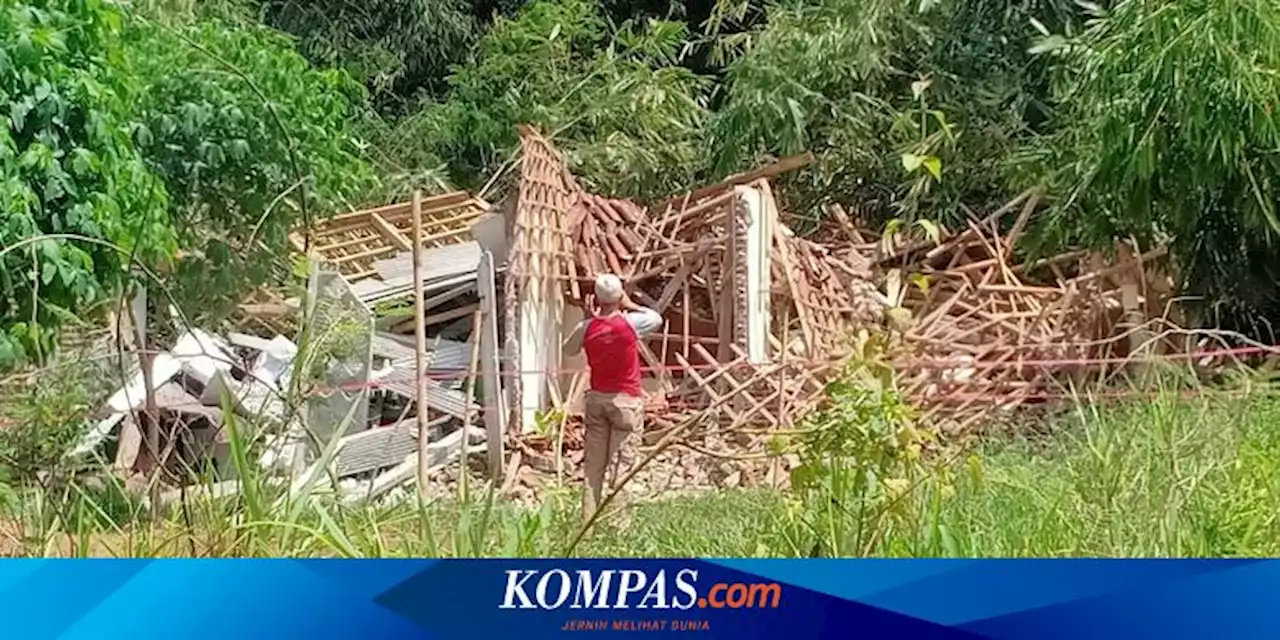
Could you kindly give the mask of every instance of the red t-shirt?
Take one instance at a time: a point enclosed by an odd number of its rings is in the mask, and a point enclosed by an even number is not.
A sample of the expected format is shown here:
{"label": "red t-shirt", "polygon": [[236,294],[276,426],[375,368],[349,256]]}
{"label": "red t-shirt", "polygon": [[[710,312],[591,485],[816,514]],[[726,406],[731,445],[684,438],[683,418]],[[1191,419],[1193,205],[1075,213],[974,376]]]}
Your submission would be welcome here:
{"label": "red t-shirt", "polygon": [[624,314],[615,314],[605,317],[592,318],[585,329],[583,344],[590,370],[590,390],[602,393],[620,393],[643,398],[638,348],[638,334]]}

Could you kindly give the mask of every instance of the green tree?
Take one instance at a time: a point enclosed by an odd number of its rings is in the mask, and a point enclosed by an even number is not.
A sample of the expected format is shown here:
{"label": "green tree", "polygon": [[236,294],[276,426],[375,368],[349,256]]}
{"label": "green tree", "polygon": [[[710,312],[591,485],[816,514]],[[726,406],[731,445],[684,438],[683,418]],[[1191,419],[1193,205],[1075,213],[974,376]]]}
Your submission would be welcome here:
{"label": "green tree", "polygon": [[451,65],[463,63],[478,34],[478,26],[470,3],[459,0],[366,0],[358,3],[345,0],[264,0],[262,6],[265,23],[299,37],[299,50],[317,66],[344,69],[364,83],[388,114],[401,113],[415,104],[418,97],[441,99],[447,90],[447,79]]}
{"label": "green tree", "polygon": [[[171,255],[176,246],[173,231],[167,220],[165,191],[131,143],[126,129],[132,102],[138,98],[135,82],[119,70],[124,61],[118,39],[124,22],[120,12],[98,0],[35,0],[5,3],[0,10],[0,251],[6,251],[0,261],[0,368],[50,353],[59,325],[105,299],[126,274],[126,257],[108,243],[151,263]],[[64,238],[25,242],[46,234],[66,234],[96,240],[100,243]]]}
{"label": "green tree", "polygon": [[1048,63],[1027,53],[1033,39],[1032,17],[1054,26],[1074,15],[1062,0],[1040,0],[1024,3],[994,3],[982,0],[908,2],[904,0],[796,0],[722,5],[721,19],[765,13],[768,19],[749,32],[722,37],[720,46],[727,58],[723,97],[712,127],[718,174],[742,169],[767,155],[788,155],[811,149],[820,158],[816,166],[792,179],[787,194],[792,212],[804,214],[829,199],[849,203],[871,223],[895,216],[962,217],[961,203],[979,207],[1006,197],[1004,159],[1045,120],[1043,100],[1048,91]]}
{"label": "green tree", "polygon": [[1276,211],[1277,177],[1280,173],[1280,129],[1273,111],[1280,102],[1280,6],[1261,0],[1194,0],[1176,3],[1124,0],[1105,10],[1094,7],[1095,18],[1078,38],[1051,37],[1041,47],[1057,55],[1062,76],[1059,91],[1058,132],[1028,156],[1029,170],[1050,175],[1059,202],[1043,238],[1053,244],[1078,239],[1107,246],[1114,237],[1133,236],[1144,242],[1169,241],[1188,289],[1224,320],[1280,316],[1274,243],[1280,232]]}
{"label": "green tree", "polygon": [[[364,91],[340,71],[316,72],[281,34],[247,23],[184,19],[167,26],[96,0],[26,0],[6,3],[0,15],[0,265],[0,367],[50,354],[62,321],[91,313],[97,304],[120,292],[133,273],[129,261],[176,276],[166,283],[190,317],[214,317],[252,285],[267,278],[288,249],[287,234],[294,227],[345,206],[376,183],[368,163],[362,160],[349,123],[352,112],[363,104]],[[174,262],[180,246],[187,256]]]}
{"label": "green tree", "polygon": [[507,160],[516,143],[516,126],[526,122],[553,136],[588,184],[599,190],[620,195],[655,195],[689,185],[705,166],[705,135],[707,80],[678,64],[689,31],[682,22],[654,21],[612,29],[592,1],[580,0],[557,2],[539,0],[524,8],[515,19],[498,18],[480,43],[474,59],[450,77],[451,91],[445,103],[432,108],[437,156],[448,159],[459,183],[471,185]]}
{"label": "green tree", "polygon": [[171,199],[171,222],[191,256],[180,262],[175,285],[193,318],[216,316],[248,288],[269,278],[282,262],[289,230],[339,209],[349,209],[376,182],[369,165],[362,158],[349,121],[363,103],[364,91],[341,70],[318,71],[294,50],[286,37],[265,27],[203,20],[171,28],[139,19],[128,30],[126,51],[142,92],[135,105],[133,137],[152,171],[164,181]]}

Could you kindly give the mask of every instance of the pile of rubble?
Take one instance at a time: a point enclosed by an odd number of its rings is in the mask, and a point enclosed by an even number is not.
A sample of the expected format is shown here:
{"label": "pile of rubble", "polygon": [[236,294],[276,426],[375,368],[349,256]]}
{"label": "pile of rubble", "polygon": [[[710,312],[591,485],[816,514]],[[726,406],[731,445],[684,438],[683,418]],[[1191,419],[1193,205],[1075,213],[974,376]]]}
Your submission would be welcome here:
{"label": "pile of rubble", "polygon": [[[585,192],[544,137],[524,127],[517,186],[496,206],[461,191],[339,216],[291,239],[318,266],[304,302],[262,291],[243,305],[240,321],[272,339],[231,334],[222,339],[194,329],[154,362],[157,403],[190,433],[189,458],[207,460],[226,471],[221,396],[235,397],[232,408],[273,433],[262,464],[296,483],[327,473],[350,500],[382,495],[410,482],[417,473],[418,411],[427,416],[428,476],[457,478],[450,461],[484,451],[471,462],[513,494],[529,497],[552,477],[570,478],[580,469],[582,402],[587,380],[585,360],[559,350],[566,333],[583,317],[584,290],[602,270],[620,274],[637,300],[664,316],[666,327],[643,342],[647,419],[642,450],[670,437],[682,446],[665,449],[638,480],[648,490],[784,484],[795,457],[768,452],[770,439],[825,402],[825,383],[852,357],[848,335],[891,319],[903,346],[895,358],[905,391],[934,423],[961,430],[979,423],[991,411],[1032,401],[1075,361],[1106,356],[1126,347],[1117,336],[1159,300],[1150,284],[1154,254],[1130,255],[1104,269],[1095,254],[1075,252],[1023,264],[1013,261],[1013,245],[1038,204],[1032,191],[965,228],[915,242],[871,242],[837,206],[830,211],[838,239],[821,243],[799,238],[787,227],[769,181],[812,160],[800,155],[649,206]],[[116,440],[116,460],[125,466],[136,453],[134,418],[143,396],[139,381],[110,400],[110,413],[81,444],[86,451]],[[317,321],[328,332],[346,326],[343,351],[333,359],[298,361],[314,347]],[[421,305],[415,305],[413,238],[422,244]],[[425,387],[420,390],[414,364],[420,356],[426,362]],[[276,334],[306,324],[296,343]],[[1001,220],[1022,207],[1008,234]],[[420,320],[427,343],[420,346],[413,336]],[[288,406],[281,397],[302,398],[303,409]],[[298,370],[308,371],[305,385],[293,378]],[[308,322],[286,322],[301,313]]]}
{"label": "pile of rubble", "polygon": [[[1154,342],[1142,328],[1147,318],[1167,313],[1173,283],[1154,261],[1165,255],[1162,248],[1139,255],[1127,244],[1118,243],[1117,255],[1109,260],[1097,253],[1074,251],[1026,262],[1013,261],[1014,244],[1038,205],[1039,192],[1027,191],[982,220],[970,219],[966,228],[933,241],[906,246],[877,260],[887,270],[901,306],[912,312],[912,326],[907,329],[897,368],[904,380],[903,391],[925,410],[924,420],[958,432],[982,422],[991,412],[1049,399],[1068,375],[1074,380],[1103,372],[1105,363],[1133,355],[1138,350],[1178,349],[1173,342]],[[1001,219],[1020,206],[1021,210],[1008,233],[1001,233]],[[926,286],[911,286],[901,281],[901,273],[919,274]]]}
{"label": "pile of rubble", "polygon": [[[493,275],[489,256],[468,233],[482,224],[489,205],[460,192],[417,202],[429,256],[423,278],[431,331],[423,352],[426,377],[420,397],[416,373],[417,345],[411,334],[413,325],[410,203],[337,216],[312,231],[312,271],[306,296],[291,300],[263,291],[241,308],[241,324],[272,338],[232,332],[222,336],[193,328],[150,361],[151,411],[147,411],[146,377],[139,372],[106,402],[102,417],[76,447],[75,454],[98,453],[127,474],[148,451],[138,419],[145,415],[159,423],[157,448],[172,480],[195,483],[220,495],[236,488],[228,410],[240,419],[239,435],[259,453],[259,465],[283,484],[336,489],[346,500],[376,499],[417,477],[419,442],[427,442],[428,476],[464,455],[484,455],[487,439],[476,402],[463,391],[472,356],[472,326],[484,269],[492,292]],[[418,412],[425,414],[428,433],[420,440]],[[293,328],[294,339],[273,332],[280,327]],[[210,488],[209,477],[222,480]]]}

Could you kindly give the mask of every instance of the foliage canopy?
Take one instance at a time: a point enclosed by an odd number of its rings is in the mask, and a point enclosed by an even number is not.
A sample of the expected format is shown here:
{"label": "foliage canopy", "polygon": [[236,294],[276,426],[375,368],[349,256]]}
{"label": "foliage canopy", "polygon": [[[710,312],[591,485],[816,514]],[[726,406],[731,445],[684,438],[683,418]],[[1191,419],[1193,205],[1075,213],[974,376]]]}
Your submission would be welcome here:
{"label": "foliage canopy", "polygon": [[1034,150],[1035,172],[1047,176],[1061,200],[1058,214],[1049,220],[1052,243],[1082,240],[1104,244],[1116,237],[1132,236],[1146,242],[1170,241],[1189,290],[1213,306],[1226,305],[1226,318],[1275,314],[1278,277],[1271,246],[1280,233],[1276,211],[1277,175],[1280,170],[1280,131],[1273,111],[1280,100],[1280,6],[1260,0],[1197,0],[1174,3],[1127,0],[1105,10],[1095,7],[1088,27],[1077,39],[1053,41],[1062,78],[1058,95],[1059,125],[1044,147]]}
{"label": "foliage canopy", "polygon": [[[0,366],[51,352],[57,333],[50,329],[103,299],[105,292],[119,284],[129,252],[146,261],[167,257],[176,248],[174,232],[166,223],[166,192],[127,137],[128,123],[137,85],[121,71],[123,15],[98,0],[70,2],[6,3],[0,10],[0,250],[5,252],[0,261]],[[85,243],[65,236],[92,238],[108,244]],[[66,234],[62,237],[31,241],[48,234]]]}
{"label": "foliage canopy", "polygon": [[306,217],[313,219],[336,209],[348,209],[374,184],[374,177],[350,131],[350,116],[364,98],[363,90],[343,72],[315,70],[293,49],[285,37],[266,28],[205,22],[170,28],[149,21],[131,24],[127,52],[143,92],[134,107],[133,139],[153,172],[163,180],[171,199],[170,220],[192,257],[180,263],[175,285],[186,290],[178,299],[190,303],[189,315],[203,318],[243,294],[243,288],[265,281],[279,261],[273,259],[287,243],[287,233]]}
{"label": "foliage canopy", "polygon": [[[348,133],[351,105],[363,101],[363,93],[338,72],[313,70],[282,37],[264,28],[212,22],[166,27],[97,0],[9,2],[0,13],[0,219],[0,247],[5,251],[0,279],[0,367],[51,353],[60,324],[88,312],[132,278],[131,260],[165,273],[177,270],[178,300],[205,314],[240,292],[243,281],[266,278],[268,262],[256,258],[285,247],[285,235],[305,209],[315,216],[347,202],[375,180]],[[175,262],[180,246],[189,257]]]}
{"label": "foliage canopy", "polygon": [[840,203],[872,225],[894,218],[956,222],[1034,184],[1047,184],[1054,208],[1036,222],[1046,248],[1132,236],[1143,242],[1169,242],[1190,291],[1236,316],[1280,316],[1280,273],[1272,259],[1280,222],[1275,206],[1279,140],[1273,110],[1280,92],[1279,9],[1261,0],[1196,0],[1171,4],[1151,0],[998,2],[990,0],[488,0],[379,0],[363,3],[285,0],[145,0],[121,6],[94,0],[14,0],[0,15],[0,246],[11,247],[41,234],[79,234],[90,241],[52,238],[5,251],[0,279],[0,364],[48,352],[60,321],[82,314],[128,283],[130,257],[166,273],[189,314],[215,316],[247,288],[270,276],[290,228],[336,210],[423,189],[477,188],[508,164],[517,146],[516,125],[532,123],[564,150],[573,169],[596,192],[646,199],[675,193],[779,156],[812,150],[819,162],[785,179],[778,191],[801,231],[822,227],[825,204]]}

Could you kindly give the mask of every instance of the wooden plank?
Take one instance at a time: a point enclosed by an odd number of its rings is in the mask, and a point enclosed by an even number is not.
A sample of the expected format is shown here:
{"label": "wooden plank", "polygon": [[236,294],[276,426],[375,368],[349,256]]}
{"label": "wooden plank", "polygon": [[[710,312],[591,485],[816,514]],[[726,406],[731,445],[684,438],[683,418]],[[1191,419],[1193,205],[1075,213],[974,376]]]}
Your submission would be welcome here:
{"label": "wooden plank", "polygon": [[402,251],[409,251],[413,248],[409,241],[394,227],[382,217],[376,214],[370,214],[370,221],[380,234]]}
{"label": "wooden plank", "polygon": [[[432,233],[437,233],[440,228],[450,231],[465,227],[470,228],[467,224],[474,219],[480,217],[485,212],[477,210],[469,210],[463,213],[457,214],[447,217],[432,219],[424,219],[420,226],[424,229],[432,229]],[[446,209],[439,212],[453,211],[457,209]]]}
{"label": "wooden plank", "polygon": [[[720,398],[731,399],[738,395],[752,405],[760,405],[760,413],[774,425],[778,424],[777,419],[747,390],[750,385],[760,381],[759,376],[753,376],[742,382],[738,381],[732,374],[728,365],[718,371],[728,384],[728,388],[724,393],[720,394]],[[710,364],[716,364],[715,360],[707,350],[701,344],[693,346],[699,355]],[[735,417],[735,422],[743,415],[740,410]],[[736,363],[744,363],[746,358],[741,358],[734,361]]]}
{"label": "wooden plank", "polygon": [[[470,350],[470,358],[465,383],[465,406],[471,407],[474,403],[476,380],[479,367],[480,350],[478,334],[482,331],[482,310],[476,310],[469,342]],[[465,503],[467,499],[468,458],[469,452],[467,435],[471,432],[472,411],[466,411],[461,430],[463,436],[459,438],[459,457],[460,463],[459,476],[459,498],[461,502]]]}
{"label": "wooden plank", "polygon": [[736,271],[735,266],[737,255],[734,239],[736,235],[731,232],[729,244],[722,263],[721,285],[719,307],[718,336],[722,339],[717,351],[720,361],[726,361],[730,359],[728,345],[734,342],[738,337],[735,333],[736,317]]}
{"label": "wooden plank", "polygon": [[473,303],[454,309],[425,317],[423,321],[425,325],[431,325],[445,322],[470,315],[480,308],[480,303]]}
{"label": "wooden plank", "polygon": [[979,292],[996,293],[1007,293],[1018,294],[1059,296],[1063,293],[1062,289],[1055,287],[1042,287],[1023,285],[980,284],[977,288]]}
{"label": "wooden plank", "polygon": [[787,237],[781,232],[782,226],[774,228],[775,248],[775,255],[782,264],[782,272],[785,277],[788,290],[796,308],[806,346],[806,353],[810,356],[817,352],[813,326],[802,287],[796,283],[794,276],[794,268],[791,260]]}
{"label": "wooden plank", "polygon": [[729,176],[722,182],[695,190],[686,194],[670,197],[659,206],[654,209],[657,211],[663,211],[684,200],[694,202],[726,190],[732,191],[733,187],[768,178],[799,169],[813,162],[814,156],[810,151],[806,153],[788,157],[754,170]]}
{"label": "wooden plank", "polygon": [[720,221],[725,215],[725,205],[731,205],[736,195],[732,190],[724,194],[690,208],[672,216],[665,218],[657,223],[659,230],[663,232],[664,236],[675,239],[684,224],[706,214],[712,214],[700,221],[703,227]]}
{"label": "wooden plank", "polygon": [[[396,214],[403,215],[412,211],[412,201],[397,203],[336,215],[324,221],[325,228],[331,228],[347,224],[361,222],[371,214],[389,217]],[[455,191],[447,193],[419,199],[420,212],[436,209],[452,208],[465,203],[472,198],[466,191]]]}
{"label": "wooden plank", "polygon": [[660,314],[664,313],[676,295],[683,287],[687,288],[687,282],[692,273],[692,265],[702,260],[706,250],[705,249],[686,259],[682,256],[681,265],[665,286],[657,301],[654,311]]}
{"label": "wooden plank", "polygon": [[[713,405],[719,405],[721,410],[725,413],[729,415],[731,419],[736,419],[737,415],[735,411],[727,405],[726,398],[722,398],[712,387],[710,379],[703,378],[691,364],[678,352],[675,356],[678,362],[684,370],[687,377],[695,381],[701,389],[711,400]],[[724,371],[723,369],[716,373]]]}
{"label": "wooden plank", "polygon": [[1023,208],[1009,233],[1004,240],[1004,254],[1012,254],[1016,241],[1028,222],[1031,216],[1037,208],[1041,197],[1041,191],[1037,190],[1027,198]]}
{"label": "wooden plank", "polygon": [[414,323],[415,329],[415,345],[416,411],[418,451],[417,468],[419,496],[425,500],[429,480],[428,473],[428,457],[429,432],[426,396],[426,343],[423,301],[424,297],[422,277],[421,210],[421,191],[414,191],[412,201],[412,243],[413,281],[415,305]]}
{"label": "wooden plank", "polygon": [[691,344],[690,339],[690,326],[692,313],[689,281],[686,277],[682,284],[683,298],[682,336],[683,334],[683,353],[686,358],[688,357]]}
{"label": "wooden plank", "polygon": [[390,246],[383,246],[353,254],[331,258],[326,256],[322,256],[322,260],[338,266],[344,265],[355,261],[369,259],[384,254],[396,252],[396,247]]}
{"label": "wooden plank", "polygon": [[[379,241],[380,237],[377,233],[372,234],[356,236],[321,246],[316,247],[314,250],[322,255],[330,252],[355,246],[365,245],[369,243]],[[406,240],[406,251],[409,246]]]}
{"label": "wooden plank", "polygon": [[864,244],[865,240],[853,225],[850,219],[845,212],[842,206],[836,203],[832,203],[826,209],[836,221],[838,225],[851,242],[855,244]]}

